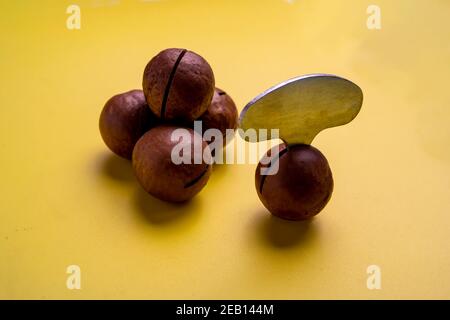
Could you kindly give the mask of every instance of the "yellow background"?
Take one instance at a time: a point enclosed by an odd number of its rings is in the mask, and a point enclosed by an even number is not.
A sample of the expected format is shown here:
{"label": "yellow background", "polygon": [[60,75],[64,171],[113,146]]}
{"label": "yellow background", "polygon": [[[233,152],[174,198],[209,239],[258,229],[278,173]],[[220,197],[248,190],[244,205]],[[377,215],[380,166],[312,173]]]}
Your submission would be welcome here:
{"label": "yellow background", "polygon": [[[72,1],[0,1],[0,143],[1,193],[0,212],[0,298],[251,298],[300,299],[309,298],[450,298],[450,100],[449,79],[450,43],[449,0],[360,1],[290,0],[226,1],[75,1],[81,8],[81,30],[66,29],[66,8]],[[204,56],[214,68],[217,85],[228,91],[240,108],[266,88],[291,77],[314,72],[334,73],[352,80],[362,88],[366,97],[360,114],[351,124],[322,132],[313,143],[327,156],[333,171],[336,189],[328,206],[312,223],[290,223],[271,218],[258,199],[254,186],[254,164],[216,167],[207,187],[191,202],[181,207],[163,203],[144,194],[134,179],[129,163],[111,154],[100,138],[97,119],[106,100],[117,93],[140,87],[143,68],[151,57],[166,47],[186,47]],[[66,289],[66,267],[72,264],[81,266],[82,290]],[[368,30],[366,8],[373,3],[381,6],[382,30]],[[373,263],[381,267],[382,290],[368,290],[366,268]]]}

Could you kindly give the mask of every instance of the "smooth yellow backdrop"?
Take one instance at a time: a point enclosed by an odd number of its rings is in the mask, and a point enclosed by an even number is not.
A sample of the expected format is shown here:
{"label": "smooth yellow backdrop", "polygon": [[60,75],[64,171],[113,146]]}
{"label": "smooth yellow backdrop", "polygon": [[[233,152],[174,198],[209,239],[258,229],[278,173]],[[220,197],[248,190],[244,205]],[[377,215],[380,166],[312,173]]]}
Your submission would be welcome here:
{"label": "smooth yellow backdrop", "polygon": [[[327,1],[323,0],[193,1],[172,0],[150,1],[46,1],[1,1],[0,6],[0,169],[0,298],[126,298],[179,299],[202,298],[306,299],[323,298],[450,298],[450,100],[449,79],[450,43],[449,0],[361,1]],[[298,75],[317,72],[333,73],[351,79],[362,88],[366,97],[360,114],[351,124],[322,132],[313,143],[327,156],[333,171],[336,189],[328,206],[312,223],[291,223],[272,218],[261,204],[254,189],[254,164],[216,167],[207,187],[191,202],[183,206],[167,204],[147,196],[135,182],[129,163],[111,154],[100,138],[97,119],[106,100],[117,93],[140,87],[143,69],[150,58],[166,47],[186,47],[203,55],[214,68],[217,85],[229,92],[240,109],[256,95],[274,84]],[[81,7],[81,30],[66,29],[67,7],[74,2]],[[66,289],[66,267],[73,264],[81,267],[81,290]],[[368,290],[366,268],[373,264],[381,268],[382,290]],[[381,8],[381,30],[369,30],[366,25],[368,5],[375,4]]]}

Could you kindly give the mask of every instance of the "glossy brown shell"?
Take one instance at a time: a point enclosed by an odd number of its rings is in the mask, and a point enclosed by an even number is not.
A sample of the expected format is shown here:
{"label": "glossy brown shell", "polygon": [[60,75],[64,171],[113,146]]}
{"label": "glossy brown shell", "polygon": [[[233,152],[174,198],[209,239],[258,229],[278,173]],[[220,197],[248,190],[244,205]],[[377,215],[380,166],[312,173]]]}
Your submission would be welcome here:
{"label": "glossy brown shell", "polygon": [[211,104],[205,113],[198,119],[202,121],[203,132],[209,129],[214,128],[220,130],[225,140],[226,134],[226,129],[231,129],[235,130],[237,128],[238,120],[238,111],[234,102],[230,96],[224,91],[216,87],[214,94]]}
{"label": "glossy brown shell", "polygon": [[143,89],[148,103],[153,112],[160,118],[168,120],[176,120],[193,121],[202,115],[208,108],[210,104],[214,93],[215,81],[213,72],[211,67],[205,59],[194,52],[183,49],[171,48],[162,51],[149,62],[145,69],[143,77]]}
{"label": "glossy brown shell", "polygon": [[[284,144],[280,146],[278,156],[279,169],[275,175],[261,175],[261,167],[265,166],[260,162],[255,173],[255,184],[259,198],[267,209],[274,215],[287,220],[304,220],[312,217],[319,213],[326,205],[331,197],[333,189],[333,180],[332,173],[327,160],[320,151],[309,145],[298,145],[290,146],[288,150]],[[267,156],[271,156],[275,149],[271,149]]]}
{"label": "glossy brown shell", "polygon": [[[192,142],[191,147],[191,164],[181,164],[177,165],[172,161],[171,154],[173,149],[178,142],[171,139],[172,134],[178,127],[167,125],[161,125],[150,130],[138,141],[134,149],[132,163],[135,174],[139,182],[148,193],[162,200],[173,202],[182,202],[188,200],[197,194],[206,184],[211,173],[211,165],[204,162],[197,164],[194,163],[194,146]],[[191,141],[194,142],[194,131],[186,128],[191,136]],[[202,153],[208,148],[207,144],[202,140]]]}
{"label": "glossy brown shell", "polygon": [[148,106],[142,90],[133,90],[122,94],[115,95],[107,101],[101,113],[99,121],[99,127],[101,135],[106,145],[116,154],[127,159],[131,159],[133,148],[138,139],[147,131],[157,123],[157,117],[153,115]]}

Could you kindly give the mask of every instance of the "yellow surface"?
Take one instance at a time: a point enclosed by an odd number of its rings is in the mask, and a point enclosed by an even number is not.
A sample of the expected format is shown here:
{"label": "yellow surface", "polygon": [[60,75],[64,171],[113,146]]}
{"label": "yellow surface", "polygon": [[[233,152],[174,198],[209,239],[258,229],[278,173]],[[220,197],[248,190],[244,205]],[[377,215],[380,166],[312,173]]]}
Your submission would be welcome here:
{"label": "yellow surface", "polygon": [[[382,30],[366,29],[368,1],[283,0],[233,1],[77,1],[81,8],[81,30],[66,30],[66,8],[72,2],[56,1],[1,1],[0,8],[0,102],[1,197],[0,208],[0,298],[431,298],[450,298],[450,100],[449,79],[450,43],[449,0],[398,1],[376,0],[382,12]],[[311,224],[286,223],[269,217],[254,190],[254,164],[217,167],[207,187],[191,202],[184,206],[167,205],[144,194],[134,179],[128,163],[113,156],[105,147],[98,132],[98,118],[104,102],[113,94],[140,87],[142,71],[147,61],[162,48],[176,46],[198,51],[212,64],[218,85],[231,94],[240,109],[257,94],[279,82],[298,75],[317,72],[335,73],[353,81],[363,89],[365,98],[361,113],[351,124],[321,132],[313,143],[327,156],[334,174],[335,189],[331,202]],[[366,289],[366,268],[374,263],[382,269],[382,290]],[[81,290],[66,289],[66,267],[72,264],[81,266]]]}

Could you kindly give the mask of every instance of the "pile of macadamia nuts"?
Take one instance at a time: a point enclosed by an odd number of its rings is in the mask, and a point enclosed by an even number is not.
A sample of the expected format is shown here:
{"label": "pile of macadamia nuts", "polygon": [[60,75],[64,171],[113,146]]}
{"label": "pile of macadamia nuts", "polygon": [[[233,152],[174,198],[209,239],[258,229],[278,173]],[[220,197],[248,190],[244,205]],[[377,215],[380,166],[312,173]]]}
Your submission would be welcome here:
{"label": "pile of macadamia nuts", "polygon": [[[143,81],[143,90],[134,90],[114,96],[107,101],[100,115],[99,127],[101,135],[106,145],[116,154],[131,161],[137,179],[146,192],[164,201],[175,202],[187,201],[201,191],[207,183],[211,173],[213,161],[207,161],[203,155],[210,153],[208,145],[211,141],[203,141],[202,132],[193,131],[194,121],[201,121],[203,131],[210,129],[218,129],[225,138],[227,129],[237,129],[238,112],[233,100],[223,91],[215,87],[215,78],[211,67],[203,57],[189,50],[172,48],[164,50],[151,59],[144,70]],[[183,144],[183,150],[191,150],[188,155],[192,160],[181,163],[174,162],[172,155],[174,148],[181,143]],[[183,140],[173,133],[182,128],[186,134]],[[196,141],[200,141],[200,148],[194,146]]]}

